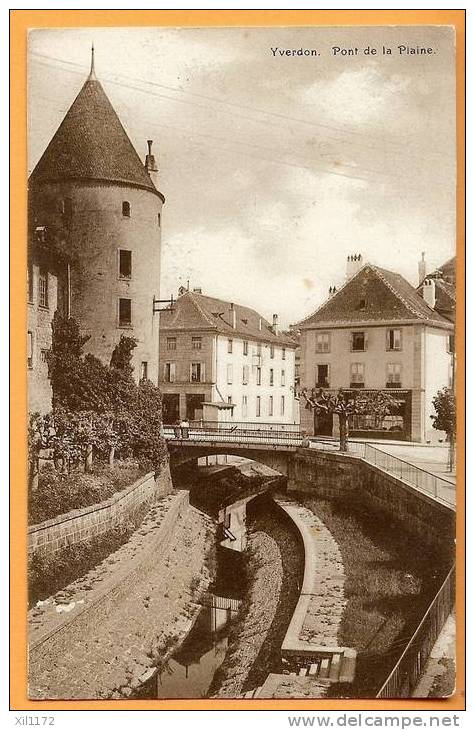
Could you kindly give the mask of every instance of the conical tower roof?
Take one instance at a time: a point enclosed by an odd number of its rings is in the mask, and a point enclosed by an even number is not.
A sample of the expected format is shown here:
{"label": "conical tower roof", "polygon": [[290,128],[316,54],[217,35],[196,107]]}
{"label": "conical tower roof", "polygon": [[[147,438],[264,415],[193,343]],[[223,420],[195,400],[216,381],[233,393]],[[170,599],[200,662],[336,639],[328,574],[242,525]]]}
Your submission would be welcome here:
{"label": "conical tower roof", "polygon": [[160,195],[154,185],[95,74],[93,61],[90,74],[32,173],[29,182],[35,183],[70,180],[92,180],[112,182],[141,187]]}

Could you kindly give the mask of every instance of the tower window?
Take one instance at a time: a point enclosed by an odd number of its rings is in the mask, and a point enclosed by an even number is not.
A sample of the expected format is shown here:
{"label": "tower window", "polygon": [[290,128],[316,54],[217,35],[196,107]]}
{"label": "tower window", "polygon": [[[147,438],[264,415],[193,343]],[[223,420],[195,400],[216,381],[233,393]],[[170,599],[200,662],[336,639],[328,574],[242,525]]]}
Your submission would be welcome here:
{"label": "tower window", "polygon": [[68,218],[72,215],[72,202],[71,198],[66,198],[58,200],[58,208],[60,213],[64,216]]}
{"label": "tower window", "polygon": [[31,262],[29,262],[27,270],[27,278],[28,300],[29,303],[33,303],[34,299],[34,279],[33,266]]}
{"label": "tower window", "polygon": [[148,362],[146,361],[142,361],[141,364],[140,376],[140,380],[143,381],[148,379]]}
{"label": "tower window", "polygon": [[119,326],[124,327],[131,326],[131,299],[121,298],[119,300]]}
{"label": "tower window", "polygon": [[132,272],[132,252],[127,250],[119,250],[119,277],[121,278],[130,279]]}
{"label": "tower window", "polygon": [[131,209],[130,202],[126,201],[122,201],[122,215],[125,217],[130,217],[131,213]]}
{"label": "tower window", "polygon": [[158,227],[161,227],[161,213],[158,213],[157,216]]}
{"label": "tower window", "polygon": [[48,308],[48,272],[44,269],[40,269],[39,277],[38,281],[39,291],[39,304],[41,307]]}
{"label": "tower window", "polygon": [[33,369],[33,333],[30,331],[28,331],[27,336],[27,364],[29,369]]}

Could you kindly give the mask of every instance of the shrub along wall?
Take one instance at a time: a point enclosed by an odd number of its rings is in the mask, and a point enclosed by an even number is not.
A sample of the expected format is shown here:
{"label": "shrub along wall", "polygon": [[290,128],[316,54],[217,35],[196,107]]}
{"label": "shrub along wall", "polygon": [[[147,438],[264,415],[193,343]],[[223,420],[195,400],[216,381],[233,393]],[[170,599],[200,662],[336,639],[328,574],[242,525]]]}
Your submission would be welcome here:
{"label": "shrub along wall", "polygon": [[129,487],[113,495],[108,499],[100,503],[72,511],[39,524],[30,526],[28,530],[28,552],[30,556],[39,550],[50,552],[55,552],[61,550],[70,545],[88,540],[112,529],[130,517],[145,504],[152,504],[157,498],[162,497],[172,492],[173,487],[170,475],[168,463],[162,466],[157,479],[152,471],[136,481]]}

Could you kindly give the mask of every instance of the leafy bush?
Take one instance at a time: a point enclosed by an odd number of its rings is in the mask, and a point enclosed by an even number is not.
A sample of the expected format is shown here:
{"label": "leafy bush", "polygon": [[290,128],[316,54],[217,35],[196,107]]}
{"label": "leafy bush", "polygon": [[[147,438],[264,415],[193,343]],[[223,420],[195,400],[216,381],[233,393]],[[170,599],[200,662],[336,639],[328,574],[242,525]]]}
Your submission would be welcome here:
{"label": "leafy bush", "polygon": [[143,474],[150,470],[148,464],[140,464],[133,462],[117,463],[112,470],[99,462],[94,464],[91,473],[85,473],[78,471],[67,474],[61,474],[50,465],[42,469],[39,475],[38,488],[30,491],[28,504],[29,508],[29,524],[36,524],[73,510],[78,509],[101,502],[130,485]]}
{"label": "leafy bush", "polygon": [[114,349],[109,367],[105,365],[92,355],[83,355],[83,349],[88,338],[81,335],[77,322],[73,318],[67,319],[56,312],[52,322],[52,347],[48,357],[49,374],[53,391],[53,413],[43,417],[34,413],[30,420],[29,437],[30,463],[34,472],[40,448],[53,448],[55,466],[65,472],[84,466],[86,470],[90,469],[92,456],[113,463],[116,451],[123,458],[135,458],[150,461],[157,472],[167,458],[167,449],[162,433],[162,405],[160,390],[149,381],[135,382],[133,377],[132,354],[137,343],[135,339],[123,336]]}

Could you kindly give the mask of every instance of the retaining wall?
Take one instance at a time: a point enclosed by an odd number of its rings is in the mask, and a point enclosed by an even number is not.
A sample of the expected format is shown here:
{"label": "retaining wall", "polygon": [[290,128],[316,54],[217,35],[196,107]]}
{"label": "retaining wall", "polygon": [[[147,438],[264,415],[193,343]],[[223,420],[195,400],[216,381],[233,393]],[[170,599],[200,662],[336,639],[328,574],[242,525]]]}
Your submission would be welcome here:
{"label": "retaining wall", "polygon": [[30,638],[29,651],[29,664],[34,667],[36,674],[40,674],[56,656],[71,653],[71,648],[81,643],[83,637],[92,625],[98,625],[109,616],[114,609],[134,588],[157,563],[157,556],[165,553],[179,517],[185,514],[189,505],[188,492],[182,491],[174,495],[170,506],[154,536],[132,561],[128,561],[122,569],[112,573],[110,579],[100,584],[99,588],[89,593],[87,600],[83,607],[77,608],[70,614],[60,614],[57,625],[45,631],[35,632],[36,636]]}
{"label": "retaining wall", "polygon": [[382,513],[404,529],[415,535],[428,547],[440,549],[448,556],[453,554],[455,533],[455,510],[448,505],[355,456],[328,452],[318,452],[312,449],[299,449],[292,460],[292,466],[288,481],[288,490],[302,492],[324,498],[337,498],[351,502],[360,501]]}
{"label": "retaining wall", "polygon": [[158,498],[171,493],[173,488],[168,463],[162,466],[160,473],[156,479],[153,472],[147,474],[125,489],[115,493],[108,500],[80,509],[74,510],[28,528],[28,554],[31,555],[40,550],[53,553],[61,550],[68,546],[85,541],[95,536],[105,533],[126,520],[146,504],[151,504]]}

